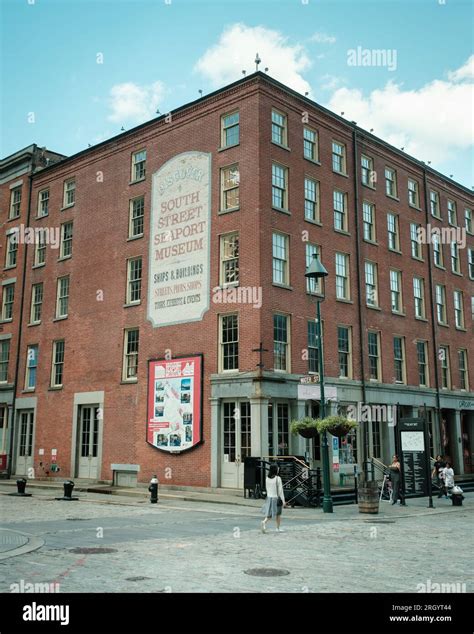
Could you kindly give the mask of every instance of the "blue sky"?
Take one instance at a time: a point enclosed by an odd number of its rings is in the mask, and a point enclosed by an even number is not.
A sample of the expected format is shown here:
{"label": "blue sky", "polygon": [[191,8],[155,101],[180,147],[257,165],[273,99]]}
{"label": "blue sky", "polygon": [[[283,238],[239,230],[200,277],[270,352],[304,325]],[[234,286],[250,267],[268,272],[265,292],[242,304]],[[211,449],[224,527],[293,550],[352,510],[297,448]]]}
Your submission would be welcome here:
{"label": "blue sky", "polygon": [[[253,72],[256,51],[262,59],[261,70],[268,66],[270,75],[302,92],[308,91],[316,101],[359,123],[398,147],[404,147],[412,154],[469,187],[474,184],[472,157],[473,64],[472,3],[462,0],[384,0],[370,1],[350,0],[251,0],[171,0],[170,5],[163,0],[2,0],[2,129],[0,153],[3,157],[33,142],[66,154],[73,153],[151,118],[157,107],[163,113],[198,97],[200,88],[204,94],[242,77],[242,69]],[[367,51],[366,62],[373,65],[349,64],[350,54],[358,49]],[[369,55],[375,49],[383,52],[393,63],[376,66],[377,58]]]}

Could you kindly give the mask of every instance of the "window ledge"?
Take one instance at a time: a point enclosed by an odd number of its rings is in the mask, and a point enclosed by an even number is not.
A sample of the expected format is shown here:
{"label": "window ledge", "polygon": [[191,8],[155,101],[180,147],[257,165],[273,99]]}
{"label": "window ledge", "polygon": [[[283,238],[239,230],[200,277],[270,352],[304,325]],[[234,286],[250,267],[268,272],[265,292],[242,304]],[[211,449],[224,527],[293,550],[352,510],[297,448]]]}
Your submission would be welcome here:
{"label": "window ledge", "polygon": [[386,193],[386,196],[393,200],[398,201],[396,202],[400,202],[400,201],[399,197],[391,195],[391,194]]}
{"label": "window ledge", "polygon": [[40,216],[38,215],[34,217],[34,220],[40,220],[44,218],[47,218],[49,215],[49,213],[45,214],[44,214]]}
{"label": "window ledge", "polygon": [[467,332],[467,329],[464,327],[457,327],[456,325],[455,329],[458,331],[463,332]]}
{"label": "window ledge", "polygon": [[276,146],[288,151],[291,152],[291,150],[288,146],[284,145],[272,140],[271,143]]}
{"label": "window ledge", "polygon": [[70,205],[64,206],[61,208],[60,209],[61,212],[72,208],[75,207],[75,203]]}
{"label": "window ledge", "polygon": [[40,264],[34,265],[33,264],[32,269],[38,269],[44,267],[45,267],[46,263],[42,263]]}
{"label": "window ledge", "polygon": [[48,391],[59,391],[63,389],[63,385],[59,386],[50,386],[48,389]]}
{"label": "window ledge", "polygon": [[393,311],[392,309],[391,314],[397,316],[406,317],[406,312],[400,311]]}
{"label": "window ledge", "polygon": [[354,301],[349,299],[340,298],[336,298],[336,301],[343,303],[350,304],[354,304]]}
{"label": "window ledge", "polygon": [[13,265],[11,266],[5,266],[3,270],[5,271],[8,270],[15,269],[17,265]]}
{"label": "window ledge", "polygon": [[218,213],[218,215],[235,212],[236,211],[240,211],[240,206],[238,206],[236,207],[231,208],[227,209],[219,209],[217,213]]}
{"label": "window ledge", "polygon": [[340,172],[333,169],[332,172],[335,174],[342,176],[346,178],[349,178],[349,175],[346,173]]}
{"label": "window ledge", "polygon": [[10,319],[0,319],[0,324],[4,324],[11,323],[13,322],[13,318],[8,318]]}
{"label": "window ledge", "polygon": [[21,218],[21,213],[20,215],[13,217],[9,217],[7,220],[7,222],[12,222],[17,220]]}
{"label": "window ledge", "polygon": [[379,246],[379,243],[377,241],[364,238],[363,237],[363,241],[374,246]]}
{"label": "window ledge", "polygon": [[121,380],[120,383],[121,385],[125,385],[136,384],[138,383],[138,379],[130,379],[126,380]]}
{"label": "window ledge", "polygon": [[321,166],[321,162],[319,160],[310,158],[303,155],[303,158],[308,161],[316,165]]}
{"label": "window ledge", "polygon": [[415,319],[418,321],[420,321],[428,323],[428,319],[424,317],[419,317],[415,316]]}
{"label": "window ledge", "polygon": [[410,203],[408,203],[409,207],[418,211],[422,211],[422,209],[418,206],[414,205]]}
{"label": "window ledge", "polygon": [[57,317],[52,320],[54,322],[62,321],[67,319],[68,317],[68,315],[65,316]]}
{"label": "window ledge", "polygon": [[463,277],[463,274],[461,272],[455,271],[452,270],[452,272],[451,270],[452,274],[457,275],[455,276]]}
{"label": "window ledge", "polygon": [[57,260],[59,262],[71,259],[72,257],[72,255],[67,255],[69,256],[58,257]]}
{"label": "window ledge", "polygon": [[141,304],[141,299],[140,301],[131,303],[125,303],[123,306],[123,308],[126,308],[140,306]]}
{"label": "window ledge", "polygon": [[411,258],[416,261],[424,263],[425,260],[422,258],[413,256],[412,254],[411,257]]}
{"label": "window ledge", "polygon": [[139,179],[129,181],[129,185],[132,185],[143,182],[146,180],[146,176]]}
{"label": "window ledge", "polygon": [[314,292],[310,292],[306,291],[306,296],[309,298],[316,298],[317,300],[324,301],[325,297],[325,294],[321,292],[320,293]]}
{"label": "window ledge", "polygon": [[435,262],[434,265],[437,268],[441,270],[446,271],[446,268],[444,266],[436,264]]}
{"label": "window ledge", "polygon": [[293,290],[293,287],[289,285],[281,284],[273,282],[272,281],[272,286],[279,288],[285,289],[288,290]]}
{"label": "window ledge", "polygon": [[32,327],[41,325],[41,321],[37,322],[32,322],[27,324],[27,327]]}
{"label": "window ledge", "polygon": [[25,389],[20,392],[23,394],[34,393],[36,388],[32,388],[28,389]]}
{"label": "window ledge", "polygon": [[440,216],[432,214],[430,214],[431,218],[433,218],[437,220],[442,222],[443,220],[444,219]]}
{"label": "window ledge", "polygon": [[218,148],[217,152],[222,152],[232,148],[238,147],[240,144],[240,142],[238,143],[227,146]]}
{"label": "window ledge", "polygon": [[444,323],[437,321],[437,325],[444,328],[449,328],[449,324],[448,323]]}
{"label": "window ledge", "polygon": [[291,211],[290,213],[289,209],[285,209],[273,206],[272,205],[272,210],[274,210],[278,212],[283,213],[287,215],[291,215]]}
{"label": "window ledge", "polygon": [[398,249],[396,249],[388,248],[388,251],[399,255],[402,255],[402,252]]}
{"label": "window ledge", "polygon": [[323,226],[321,221],[317,220],[312,220],[308,218],[304,218],[305,221],[310,223],[321,227]]}
{"label": "window ledge", "polygon": [[140,239],[144,237],[144,235],[143,233],[136,236],[129,237],[127,238],[127,242],[136,240]]}
{"label": "window ledge", "polygon": [[350,238],[351,234],[351,233],[347,231],[334,228],[334,232],[335,232],[342,235],[349,236]]}
{"label": "window ledge", "polygon": [[373,310],[380,311],[382,310],[380,306],[374,306],[366,304],[366,308]]}
{"label": "window ledge", "polygon": [[365,187],[373,191],[376,191],[376,187],[372,185],[365,183],[361,180],[361,184]]}

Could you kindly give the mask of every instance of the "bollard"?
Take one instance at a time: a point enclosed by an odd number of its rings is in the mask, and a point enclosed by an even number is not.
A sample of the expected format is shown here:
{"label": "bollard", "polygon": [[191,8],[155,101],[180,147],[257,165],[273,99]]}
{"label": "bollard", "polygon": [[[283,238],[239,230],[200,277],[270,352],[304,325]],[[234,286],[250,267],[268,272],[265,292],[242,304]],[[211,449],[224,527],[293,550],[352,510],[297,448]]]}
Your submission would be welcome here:
{"label": "bollard", "polygon": [[27,482],[26,478],[19,478],[21,479],[17,479],[16,483],[17,487],[17,491],[18,492],[7,494],[11,496],[26,497],[31,497],[32,494],[28,493],[25,493],[25,490]]}
{"label": "bollard", "polygon": [[150,502],[153,503],[157,503],[158,499],[158,479],[156,475],[153,475],[148,489],[150,493]]}
{"label": "bollard", "polygon": [[56,500],[63,501],[76,501],[80,498],[76,497],[72,497],[72,494],[75,484],[72,480],[67,480],[63,483],[64,491],[64,496],[59,498],[56,498]]}

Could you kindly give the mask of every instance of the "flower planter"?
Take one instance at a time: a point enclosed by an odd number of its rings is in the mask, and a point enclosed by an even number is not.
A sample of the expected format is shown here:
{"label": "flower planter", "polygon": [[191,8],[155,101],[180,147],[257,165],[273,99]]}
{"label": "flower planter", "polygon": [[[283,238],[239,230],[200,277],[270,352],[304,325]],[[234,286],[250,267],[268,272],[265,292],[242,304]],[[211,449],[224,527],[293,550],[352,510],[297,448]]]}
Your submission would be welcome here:
{"label": "flower planter", "polygon": [[298,434],[304,438],[308,439],[315,438],[319,435],[317,429],[313,428],[308,428],[306,429],[300,429]]}
{"label": "flower planter", "polygon": [[339,427],[329,428],[327,430],[330,434],[339,438],[341,438],[347,435],[351,430],[351,428],[347,427]]}

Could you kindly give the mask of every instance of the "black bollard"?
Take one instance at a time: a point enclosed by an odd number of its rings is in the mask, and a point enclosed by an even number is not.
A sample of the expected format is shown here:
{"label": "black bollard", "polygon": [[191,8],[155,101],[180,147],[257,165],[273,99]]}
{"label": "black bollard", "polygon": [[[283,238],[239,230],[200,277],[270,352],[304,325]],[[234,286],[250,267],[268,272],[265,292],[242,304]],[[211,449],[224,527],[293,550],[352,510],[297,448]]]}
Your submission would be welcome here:
{"label": "black bollard", "polygon": [[64,491],[64,496],[59,498],[60,497],[56,498],[56,500],[63,501],[76,501],[80,498],[76,497],[72,497],[72,494],[75,484],[72,480],[67,480],[63,483]]}
{"label": "black bollard", "polygon": [[21,478],[16,481],[17,487],[17,491],[18,492],[7,494],[11,496],[26,497],[31,497],[32,494],[28,493],[25,493],[26,483],[27,485],[27,481],[25,478]]}
{"label": "black bollard", "polygon": [[150,502],[153,503],[157,503],[158,499],[158,480],[156,475],[153,475],[148,489],[150,493]]}

